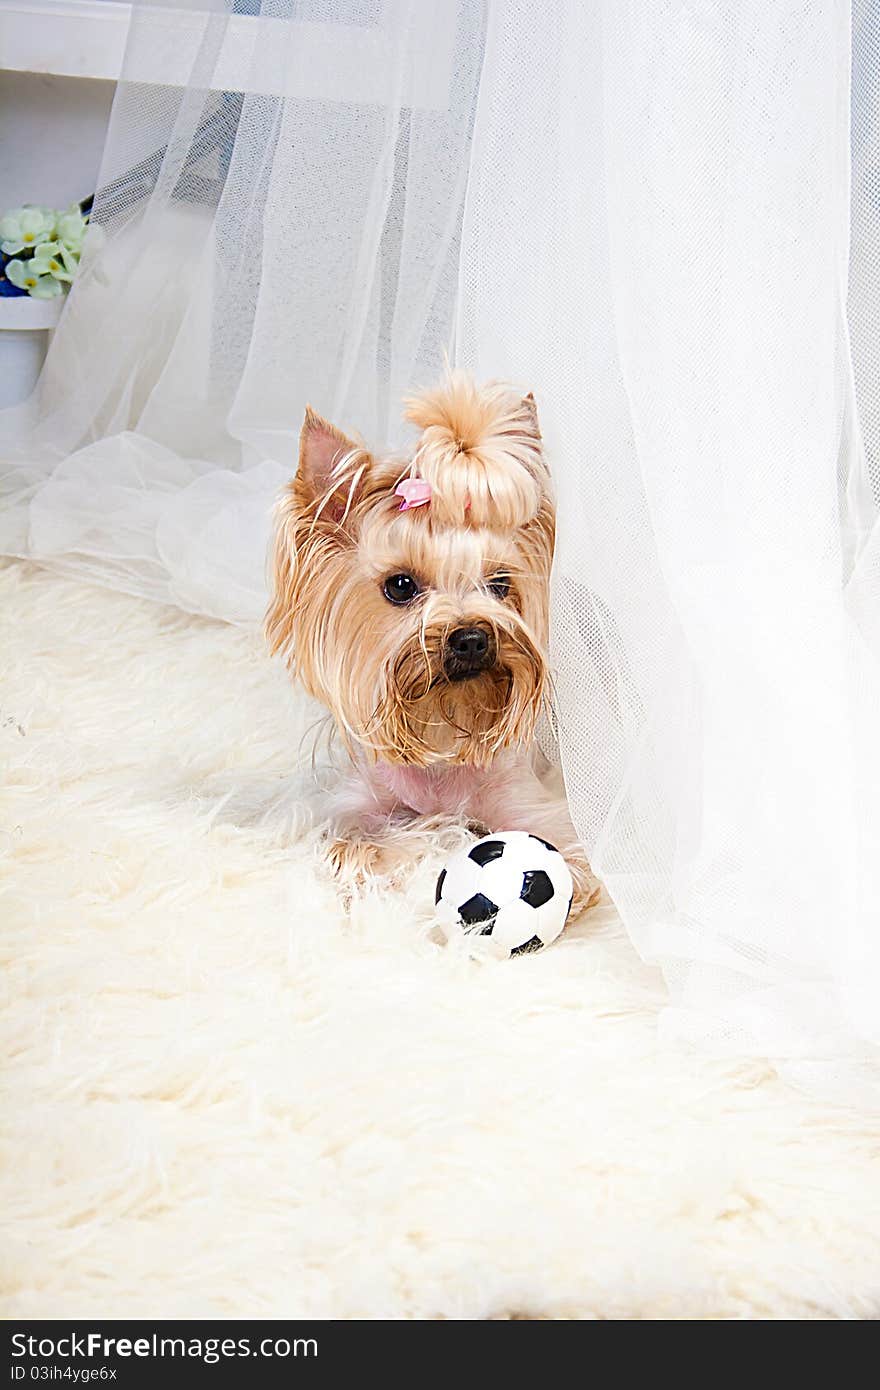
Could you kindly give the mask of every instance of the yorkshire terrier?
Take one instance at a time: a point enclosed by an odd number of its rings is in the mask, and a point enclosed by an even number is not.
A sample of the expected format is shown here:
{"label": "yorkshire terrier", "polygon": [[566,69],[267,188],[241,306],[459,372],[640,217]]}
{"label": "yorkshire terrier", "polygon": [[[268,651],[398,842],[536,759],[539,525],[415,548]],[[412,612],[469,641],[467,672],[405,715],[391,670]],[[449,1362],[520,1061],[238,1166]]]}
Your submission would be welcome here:
{"label": "yorkshire terrier", "polygon": [[411,828],[463,821],[478,833],[523,829],[556,845],[568,861],[575,887],[573,911],[582,910],[598,896],[598,886],[573,828],[565,800],[547,791],[535,769],[534,734],[549,685],[547,657],[549,587],[556,514],[534,400],[495,385],[479,389],[457,370],[436,390],[407,401],[407,417],[421,432],[409,458],[376,456],[308,408],[301,433],[298,470],[278,506],[267,638],[308,692],[328,707],[353,766],[335,798],[328,857],[338,875],[357,878],[392,872],[413,856]]}

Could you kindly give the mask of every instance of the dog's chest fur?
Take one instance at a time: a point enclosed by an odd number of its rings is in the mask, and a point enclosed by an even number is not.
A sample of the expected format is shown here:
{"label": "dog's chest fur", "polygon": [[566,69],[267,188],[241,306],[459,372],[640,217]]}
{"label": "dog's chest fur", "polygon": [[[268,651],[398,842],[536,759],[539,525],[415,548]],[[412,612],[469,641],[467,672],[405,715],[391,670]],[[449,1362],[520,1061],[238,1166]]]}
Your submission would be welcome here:
{"label": "dog's chest fur", "polygon": [[486,778],[485,770],[467,766],[435,767],[414,767],[379,764],[374,774],[396,802],[409,808],[418,815],[459,814],[471,804],[480,785]]}

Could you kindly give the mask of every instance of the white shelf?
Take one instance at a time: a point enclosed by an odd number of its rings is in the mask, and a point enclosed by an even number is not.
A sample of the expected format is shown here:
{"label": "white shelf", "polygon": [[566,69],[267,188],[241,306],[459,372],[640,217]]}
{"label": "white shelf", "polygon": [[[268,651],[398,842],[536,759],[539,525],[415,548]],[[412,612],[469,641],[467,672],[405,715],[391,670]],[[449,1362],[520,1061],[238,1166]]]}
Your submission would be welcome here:
{"label": "white shelf", "polygon": [[28,331],[51,329],[58,324],[66,296],[63,294],[51,300],[37,300],[25,295],[0,299],[0,330],[5,331],[13,330]]}
{"label": "white shelf", "polygon": [[116,81],[120,74],[131,15],[131,5],[115,0],[0,0],[0,68],[16,71]]}
{"label": "white shelf", "polygon": [[455,20],[446,7],[436,6],[425,12],[431,19],[407,39],[408,51],[401,55],[383,30],[367,26],[297,22],[293,28],[288,20],[156,5],[132,33],[132,42],[126,47],[133,7],[118,0],[0,0],[0,67],[15,71],[115,81],[124,71],[125,80],[185,87],[196,73],[198,86],[216,90],[293,96],[297,98],[400,105],[421,109],[446,109],[452,65]]}

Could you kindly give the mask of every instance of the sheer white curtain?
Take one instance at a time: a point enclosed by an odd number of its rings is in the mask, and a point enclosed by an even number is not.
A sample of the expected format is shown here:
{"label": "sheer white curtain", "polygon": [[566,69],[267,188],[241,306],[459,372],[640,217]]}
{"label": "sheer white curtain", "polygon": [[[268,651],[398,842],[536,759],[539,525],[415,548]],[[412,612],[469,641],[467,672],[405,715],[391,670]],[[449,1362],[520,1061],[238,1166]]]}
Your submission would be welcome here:
{"label": "sheer white curtain", "polygon": [[244,621],[260,614],[268,507],[293,458],[296,428],[305,400],[374,441],[397,440],[399,396],[435,375],[445,349],[482,376],[506,376],[535,391],[561,501],[553,620],[559,749],[576,820],[640,952],[663,965],[671,990],[664,1026],[677,1036],[771,1055],[795,1078],[838,1097],[879,1100],[880,966],[880,396],[875,308],[880,300],[880,20],[876,0],[593,0],[324,1],[276,4],[245,0],[235,13],[143,5],[135,21],[107,147],[95,219],[107,233],[72,295],[36,400],[4,421],[7,505],[0,527],[1,544],[197,610]]}
{"label": "sheer white curtain", "polygon": [[103,246],[84,261],[44,373],[39,399],[0,424],[9,509],[0,520],[0,547],[75,564],[100,579],[223,618],[257,621],[265,606],[264,559],[271,500],[292,469],[298,427],[307,401],[378,441],[400,430],[400,397],[413,383],[437,376],[449,338],[457,282],[460,227],[485,22],[482,0],[194,0],[135,0],[124,69],[111,119],[93,220],[104,233]]}
{"label": "sheer white curtain", "polygon": [[610,0],[602,6],[516,5],[495,8],[489,30],[464,233],[458,338],[461,357],[476,368],[528,379],[539,400],[559,487],[562,518],[554,602],[561,752],[575,816],[640,951],[663,964],[671,987],[670,1029],[792,1059],[791,1073],[859,1086],[857,1055],[880,1040],[880,707],[878,529],[864,446],[877,458],[878,181],[876,8],[856,11],[858,118],[853,186],[855,376],[870,407],[860,422],[846,309],[850,239],[851,7],[842,3],[640,4]]}

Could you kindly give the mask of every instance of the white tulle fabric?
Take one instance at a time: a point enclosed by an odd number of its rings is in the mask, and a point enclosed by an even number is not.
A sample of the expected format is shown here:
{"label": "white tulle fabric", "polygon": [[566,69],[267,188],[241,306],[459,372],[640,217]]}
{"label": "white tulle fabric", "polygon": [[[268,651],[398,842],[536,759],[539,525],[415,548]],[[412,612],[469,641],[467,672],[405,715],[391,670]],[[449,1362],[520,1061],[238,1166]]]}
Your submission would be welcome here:
{"label": "white tulle fabric", "polygon": [[0,523],[0,547],[77,565],[98,578],[231,621],[257,621],[265,608],[265,551],[271,501],[292,470],[299,424],[307,401],[376,442],[401,438],[400,398],[415,383],[436,379],[448,347],[458,277],[461,218],[483,48],[484,8],[477,0],[246,0],[167,4],[135,0],[123,75],[112,112],[93,221],[103,232],[103,245],[86,255],[44,371],[39,401],[8,414],[0,432],[3,455],[14,464],[4,489],[13,504]]}
{"label": "white tulle fabric", "polygon": [[291,467],[304,402],[375,441],[399,442],[399,397],[436,376],[445,351],[483,377],[507,377],[535,392],[560,498],[553,632],[558,746],[576,822],[641,954],[663,966],[671,990],[665,1025],[675,1036],[763,1054],[835,1099],[880,1102],[880,633],[880,372],[876,327],[880,305],[880,16],[870,0],[654,0],[508,0],[247,2],[234,13],[143,5],[136,11],[94,214],[106,241],[91,252],[62,319],[37,399],[4,419],[7,499],[0,544],[203,613],[248,622],[262,613],[269,505]]}

